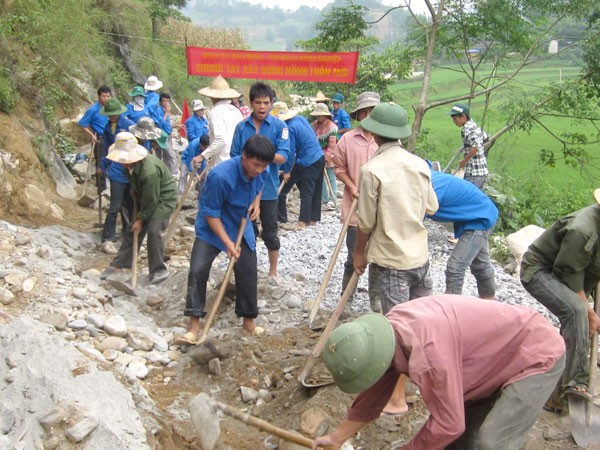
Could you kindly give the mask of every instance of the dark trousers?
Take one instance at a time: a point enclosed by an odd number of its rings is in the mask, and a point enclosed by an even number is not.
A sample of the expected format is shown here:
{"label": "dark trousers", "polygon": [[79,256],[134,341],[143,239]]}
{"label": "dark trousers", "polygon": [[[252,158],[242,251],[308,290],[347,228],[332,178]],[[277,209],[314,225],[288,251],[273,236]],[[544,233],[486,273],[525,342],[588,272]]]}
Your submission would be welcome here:
{"label": "dark trousers", "polygon": [[[268,250],[280,250],[280,242],[278,236],[278,225],[277,221],[278,205],[278,199],[273,200],[260,200],[260,219],[262,228],[262,232],[260,235]],[[253,222],[254,231],[256,236],[259,236],[258,228],[256,222]]]}
{"label": "dark trousers", "polygon": [[110,203],[105,220],[102,235],[101,241],[114,241],[116,238],[116,227],[117,217],[120,212],[122,227],[122,234],[125,234],[129,228],[133,205],[133,201],[130,194],[129,183],[124,183],[115,181],[111,181],[110,186]]}
{"label": "dark trousers", "polygon": [[278,220],[281,222],[287,222],[287,214],[286,199],[287,195],[294,185],[297,184],[300,194],[300,208],[299,221],[305,223],[321,221],[321,192],[324,174],[324,157],[322,157],[311,166],[305,167],[295,165],[290,175],[290,178],[283,188],[278,200]]}
{"label": "dark trousers", "polygon": [[103,174],[98,175],[98,169],[101,169],[101,164],[102,158],[106,156],[106,152],[104,150],[104,140],[102,135],[97,135],[97,141],[94,147],[94,154],[96,170],[96,184],[98,193],[103,192],[106,188],[106,176]]}
{"label": "dark trousers", "polygon": [[[148,236],[147,243],[147,247],[149,270],[149,274],[153,274],[160,270],[167,270],[166,265],[164,263],[164,243],[162,237],[162,233],[167,227],[169,219],[151,219],[143,222],[142,228],[139,234],[137,245],[139,250],[147,233]],[[132,267],[133,251],[133,234],[130,230],[123,235],[123,239],[118,253],[111,263],[112,267],[129,269]]]}
{"label": "dark trousers", "polygon": [[[212,263],[221,250],[200,239],[195,238],[191,256],[185,309],[184,316],[202,317],[206,315],[205,309],[207,284]],[[246,242],[242,240],[240,256],[234,266],[234,271],[236,283],[236,299],[235,312],[238,317],[253,318],[258,317],[257,296],[257,264],[256,253],[250,249]]]}

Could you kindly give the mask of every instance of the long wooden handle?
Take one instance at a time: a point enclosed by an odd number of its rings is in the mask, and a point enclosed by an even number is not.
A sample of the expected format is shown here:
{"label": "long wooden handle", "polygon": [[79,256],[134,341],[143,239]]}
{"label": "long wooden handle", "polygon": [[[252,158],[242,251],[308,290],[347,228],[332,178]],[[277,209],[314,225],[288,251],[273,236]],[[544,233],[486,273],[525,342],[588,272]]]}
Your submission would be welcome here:
{"label": "long wooden handle", "polygon": [[[131,281],[132,289],[135,289],[137,284],[137,270],[138,250],[139,246],[138,243],[139,235],[139,231],[137,230],[133,232],[132,260],[131,275]],[[135,223],[137,212],[137,203],[134,198],[134,204],[131,224]]]}
{"label": "long wooden handle", "polygon": [[278,189],[278,195],[280,195],[286,183],[286,180],[284,179],[283,178]]}
{"label": "long wooden handle", "polygon": [[[234,266],[238,258],[232,257],[229,262],[224,279],[221,286],[217,297],[214,302],[211,310],[205,321],[204,326],[199,340],[199,344],[205,341],[207,337],[209,329],[216,315],[221,302],[224,296],[227,286],[232,275]],[[247,221],[247,220],[244,216],[241,221],[235,244],[236,252],[240,247]]]}
{"label": "long wooden handle", "polygon": [[[178,217],[181,211],[184,202],[188,194],[192,187],[197,181],[196,175],[193,172],[189,174],[189,178],[187,182],[183,192],[178,202],[175,210],[172,216],[168,226],[165,232],[164,243],[167,244],[174,230],[176,223]],[[202,177],[207,168],[205,167],[202,171],[199,176]]]}
{"label": "long wooden handle", "polygon": [[358,279],[358,274],[355,270],[349,281],[344,292],[332,314],[321,336],[312,353],[309,357],[298,379],[302,383],[303,383],[313,367],[315,363],[320,356],[329,335],[335,326],[346,304],[348,299],[352,294],[357,283]]}
{"label": "long wooden handle", "polygon": [[335,205],[337,203],[337,199],[336,199],[334,194],[332,185],[327,172],[327,168],[325,166],[324,171],[324,177],[329,195],[332,199],[333,204]]}
{"label": "long wooden handle", "polygon": [[[261,419],[257,418],[230,406],[222,403],[215,403],[215,406],[228,416],[232,417],[261,430],[279,437],[285,440],[302,446],[308,448],[312,448],[313,440],[278,427]],[[336,447],[328,446],[329,447],[322,447],[327,450],[340,450]]]}
{"label": "long wooden handle", "polygon": [[321,303],[324,297],[326,289],[333,271],[346,234],[349,226],[350,221],[357,207],[357,200],[355,197],[351,204],[350,209],[345,219],[335,248],[329,263],[329,265],[320,287],[318,294],[312,306],[309,316],[309,329],[312,325],[312,323],[315,318]]}

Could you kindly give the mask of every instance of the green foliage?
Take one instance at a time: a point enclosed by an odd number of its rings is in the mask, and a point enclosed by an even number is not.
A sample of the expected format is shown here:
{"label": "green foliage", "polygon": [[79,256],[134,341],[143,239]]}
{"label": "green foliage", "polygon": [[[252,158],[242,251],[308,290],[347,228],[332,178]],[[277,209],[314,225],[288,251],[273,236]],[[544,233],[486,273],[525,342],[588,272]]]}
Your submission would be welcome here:
{"label": "green foliage", "polygon": [[14,109],[16,100],[15,97],[15,91],[11,84],[10,80],[8,77],[8,73],[6,73],[6,69],[0,72],[0,112],[9,113]]}
{"label": "green foliage", "polygon": [[366,42],[366,31],[368,27],[363,17],[368,8],[355,4],[352,0],[348,0],[346,7],[334,7],[324,14],[322,20],[315,25],[315,29],[319,31],[318,36],[312,39],[298,42],[296,45],[310,51],[317,51],[332,52],[358,50],[363,47]]}

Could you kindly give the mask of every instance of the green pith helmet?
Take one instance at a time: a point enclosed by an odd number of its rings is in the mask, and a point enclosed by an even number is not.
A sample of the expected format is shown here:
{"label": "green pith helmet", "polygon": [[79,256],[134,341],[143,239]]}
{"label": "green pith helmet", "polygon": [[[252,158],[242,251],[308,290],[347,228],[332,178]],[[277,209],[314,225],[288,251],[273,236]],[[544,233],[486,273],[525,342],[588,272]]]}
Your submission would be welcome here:
{"label": "green pith helmet", "polygon": [[120,115],[126,112],[127,108],[120,103],[116,98],[110,98],[105,104],[99,111],[101,115],[112,116]]}
{"label": "green pith helmet", "polygon": [[368,313],[351,322],[344,324],[333,331],[327,340],[322,353],[323,360],[332,375],[337,386],[346,393],[355,393],[363,391],[372,386],[389,369],[395,350],[395,341],[394,332],[390,323],[383,315],[375,313]]}
{"label": "green pith helmet", "polygon": [[399,104],[391,103],[382,103],[374,107],[369,117],[361,121],[361,127],[365,130],[382,137],[389,139],[399,139],[409,137],[412,132],[408,124],[408,117],[406,112]]}
{"label": "green pith helmet", "polygon": [[141,86],[135,86],[131,89],[133,90],[127,94],[132,97],[140,96],[147,97],[147,95],[145,92],[144,88]]}
{"label": "green pith helmet", "polygon": [[169,136],[163,129],[161,135],[156,141],[161,148],[163,149],[167,149],[168,147],[168,143],[167,141]]}

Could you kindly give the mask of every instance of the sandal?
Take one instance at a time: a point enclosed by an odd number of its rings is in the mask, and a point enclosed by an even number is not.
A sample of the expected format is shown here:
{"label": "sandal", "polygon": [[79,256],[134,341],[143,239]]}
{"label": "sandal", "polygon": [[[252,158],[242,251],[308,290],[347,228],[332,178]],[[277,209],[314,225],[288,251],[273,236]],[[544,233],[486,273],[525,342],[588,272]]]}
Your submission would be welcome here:
{"label": "sandal", "polygon": [[564,396],[575,396],[582,399],[589,401],[593,401],[593,397],[589,390],[587,386],[582,384],[577,385],[568,387],[565,391]]}
{"label": "sandal", "polygon": [[175,343],[177,345],[197,345],[199,342],[199,337],[194,333],[190,331],[176,338]]}

